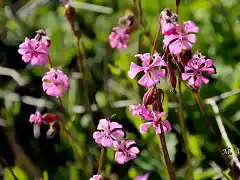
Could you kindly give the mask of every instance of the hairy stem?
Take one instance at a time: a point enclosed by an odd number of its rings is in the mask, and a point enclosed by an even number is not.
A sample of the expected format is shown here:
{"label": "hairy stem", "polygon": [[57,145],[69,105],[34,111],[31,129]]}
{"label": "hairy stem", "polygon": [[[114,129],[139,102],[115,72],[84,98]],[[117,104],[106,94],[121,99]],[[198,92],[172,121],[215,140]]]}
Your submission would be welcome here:
{"label": "hairy stem", "polygon": [[[168,171],[169,175],[171,180],[176,180],[176,176],[175,169],[174,169],[170,159],[169,154],[167,149],[166,140],[165,142],[165,137],[164,133],[162,133],[159,135],[162,148],[163,154],[164,154],[164,158]],[[160,123],[161,132],[164,132],[162,124]]]}
{"label": "hairy stem", "polygon": [[152,49],[151,56],[154,54],[158,40],[158,39],[160,35],[161,27],[159,24],[157,35],[156,35]]}
{"label": "hairy stem", "polygon": [[100,157],[99,162],[98,169],[98,173],[96,174],[101,175],[102,171],[102,168],[104,156],[104,147],[101,147]]}
{"label": "hairy stem", "polygon": [[218,149],[224,160],[227,167],[231,169],[232,169],[229,164],[228,159],[227,160],[226,156],[222,155],[222,152],[221,154],[223,147],[222,149],[221,140],[221,136],[219,139],[216,132],[211,122],[208,117],[206,112],[203,106],[203,104],[200,97],[198,92],[194,92],[194,94],[195,96],[201,111],[204,117],[207,122],[210,129],[216,140],[216,142]]}

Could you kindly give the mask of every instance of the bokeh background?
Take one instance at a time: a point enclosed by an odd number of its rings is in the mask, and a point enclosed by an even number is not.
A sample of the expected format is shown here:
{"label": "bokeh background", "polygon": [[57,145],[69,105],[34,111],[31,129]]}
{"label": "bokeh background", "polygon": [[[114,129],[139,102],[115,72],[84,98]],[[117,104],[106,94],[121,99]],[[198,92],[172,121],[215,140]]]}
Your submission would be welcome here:
{"label": "bokeh background", "polygon": [[[81,76],[79,69],[74,37],[68,23],[64,17],[64,7],[58,0],[0,0],[0,153],[1,159],[0,174],[6,180],[13,180],[9,166],[20,180],[33,179],[42,175],[44,179],[55,180],[68,179],[72,180],[89,179],[97,170],[100,148],[94,141],[89,126],[89,116],[85,110],[86,104]],[[137,159],[120,166],[114,160],[114,153],[112,148],[106,150],[103,167],[105,178],[110,179],[133,179],[138,175],[149,173],[149,179],[168,179],[168,175],[158,140],[153,130],[143,135],[139,133],[140,118],[131,116],[128,110],[128,105],[135,103],[141,103],[141,98],[144,93],[145,89],[139,86],[136,79],[130,80],[127,75],[131,61],[136,61],[134,54],[149,52],[157,31],[159,13],[167,7],[175,11],[175,0],[164,1],[154,0],[142,0],[142,23],[145,28],[136,28],[131,34],[129,47],[118,52],[109,46],[108,37],[119,18],[129,12],[136,13],[136,7],[133,0],[76,0],[72,2],[76,10],[76,23],[82,34],[80,47],[83,55],[87,76],[95,124],[102,118],[116,114],[114,120],[119,121],[128,132],[127,138],[136,140],[141,152]],[[236,148],[240,146],[239,136],[240,114],[240,98],[239,94],[240,84],[240,0],[193,0],[182,0],[179,9],[179,21],[192,20],[200,27],[200,32],[197,36],[198,40],[194,47],[194,51],[199,50],[205,55],[213,60],[217,69],[217,74],[213,76],[208,86],[202,86],[200,95],[204,99],[211,98],[226,92],[231,92],[216,103],[220,111],[220,116],[232,145]],[[199,180],[217,178],[221,179],[222,174],[220,168],[226,169],[224,162],[216,146],[216,141],[211,133],[191,91],[183,85],[184,118],[187,126],[188,142],[187,146],[191,153],[191,160],[187,163],[185,148],[178,121],[177,107],[178,103],[178,96],[171,93],[166,80],[161,82],[160,86],[165,92],[164,108],[169,114],[168,119],[173,127],[173,132],[166,134],[167,146],[177,174],[177,179],[184,179],[187,170],[193,173],[193,179]],[[33,38],[38,29],[44,29],[47,33],[51,40],[50,53],[54,66],[63,70],[70,78],[68,92],[62,97],[69,119],[68,128],[78,138],[78,143],[69,140],[65,134],[59,133],[52,139],[47,138],[48,126],[43,125],[40,129],[35,128],[29,121],[29,116],[36,111],[56,113],[61,115],[59,101],[54,97],[47,96],[42,90],[41,78],[46,71],[47,67],[33,67],[24,63],[17,51],[19,44],[23,42],[25,37]],[[209,117],[217,131],[218,137],[220,135],[215,118],[216,114],[210,105],[205,105]],[[162,53],[162,35],[157,46],[158,53]]]}

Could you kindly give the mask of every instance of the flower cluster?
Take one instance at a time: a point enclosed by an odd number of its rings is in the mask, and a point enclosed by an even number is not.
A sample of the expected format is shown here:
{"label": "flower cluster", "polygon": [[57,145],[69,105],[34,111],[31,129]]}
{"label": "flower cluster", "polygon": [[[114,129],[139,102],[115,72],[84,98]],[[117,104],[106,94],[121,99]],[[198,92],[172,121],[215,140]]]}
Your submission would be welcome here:
{"label": "flower cluster", "polygon": [[113,28],[113,32],[109,35],[109,39],[111,47],[116,49],[117,50],[121,50],[119,49],[126,48],[128,46],[128,42],[129,42],[130,35],[129,35],[131,31],[133,23],[133,18],[134,18],[132,14],[127,14],[127,15],[120,18],[119,21],[121,26],[117,26]]}
{"label": "flower cluster", "polygon": [[125,137],[125,132],[123,128],[119,123],[115,122],[111,122],[111,121],[110,117],[106,119],[101,119],[97,127],[97,131],[93,133],[93,139],[94,137],[96,143],[100,144],[104,147],[114,147],[115,151],[115,159],[119,164],[123,164],[128,161],[131,160],[135,159],[137,154],[140,152],[134,140],[125,140],[124,142],[123,138]]}
{"label": "flower cluster", "polygon": [[[45,64],[49,61],[49,65],[51,66],[50,58],[49,53],[49,48],[51,44],[51,42],[49,38],[43,30],[38,30],[36,36],[32,39],[30,39],[26,37],[24,42],[23,43],[19,45],[19,49],[18,51],[22,56],[22,60],[25,62],[30,64],[34,66],[40,66]],[[42,79],[42,83],[43,89],[46,93],[46,94],[50,96],[54,96],[58,98],[64,94],[67,91],[68,87],[68,77],[62,71],[51,68]],[[56,130],[55,126],[56,126],[59,116],[54,114],[46,114],[42,115],[37,111],[36,113],[31,115],[29,121],[40,127],[42,123],[49,125],[50,125],[50,127],[47,133],[49,137],[51,137],[55,134]]]}

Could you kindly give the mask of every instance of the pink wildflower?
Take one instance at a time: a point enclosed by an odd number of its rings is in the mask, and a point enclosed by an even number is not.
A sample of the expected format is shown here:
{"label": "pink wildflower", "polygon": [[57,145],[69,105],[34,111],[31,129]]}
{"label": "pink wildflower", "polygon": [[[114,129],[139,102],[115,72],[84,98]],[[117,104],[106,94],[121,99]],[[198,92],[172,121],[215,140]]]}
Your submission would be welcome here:
{"label": "pink wildflower", "polygon": [[167,35],[168,35],[172,34],[175,30],[175,28],[177,24],[178,19],[178,15],[172,12],[169,8],[166,8],[161,12],[160,17],[160,25],[161,23],[162,34]]}
{"label": "pink wildflower", "polygon": [[195,57],[190,60],[185,68],[185,73],[182,73],[182,79],[184,80],[188,80],[188,84],[189,86],[193,86],[199,88],[202,84],[203,83],[208,84],[209,80],[201,74],[204,72],[208,72],[210,74],[215,74],[216,72],[211,59],[207,59],[207,60],[203,58],[199,58],[195,56]]}
{"label": "pink wildflower", "polygon": [[53,96],[58,97],[62,96],[64,92],[66,92],[68,88],[68,79],[67,75],[65,75],[62,71],[58,70],[56,70],[52,68],[42,79],[43,83],[43,89],[49,96]]}
{"label": "pink wildflower", "polygon": [[26,37],[24,42],[23,43],[19,45],[19,48],[18,53],[22,55],[22,60],[27,63],[29,63],[34,66],[38,65],[42,65],[46,63],[48,54],[49,54],[47,46],[43,43],[39,43],[37,40],[33,39],[31,39],[31,40]]}
{"label": "pink wildflower", "polygon": [[113,31],[109,36],[109,38],[110,44],[112,48],[116,48],[118,50],[122,48],[126,48],[128,44],[129,40],[129,34],[127,32],[127,28],[114,27],[113,30]]}
{"label": "pink wildflower", "polygon": [[123,164],[128,161],[131,160],[136,159],[136,155],[140,152],[137,146],[135,141],[133,140],[126,140],[126,141],[119,143],[121,144],[115,145],[116,154],[115,152],[115,159],[119,164]]}
{"label": "pink wildflower", "polygon": [[30,119],[29,117],[29,122],[33,123],[39,126],[41,126],[41,125],[43,121],[43,117],[40,113],[40,112],[37,111],[35,114],[31,114]]}
{"label": "pink wildflower", "polygon": [[101,180],[101,175],[95,175],[88,180]]}
{"label": "pink wildflower", "polygon": [[[132,62],[130,66],[130,70],[128,71],[128,75],[132,80],[139,72],[144,71],[145,74],[142,77],[138,82],[141,85],[146,87],[150,87],[154,85],[158,82],[160,81],[160,76],[162,79],[165,75],[165,70],[163,69],[157,70],[159,69],[153,69],[154,67],[165,66],[165,64],[164,60],[162,60],[161,56],[157,55],[159,54],[154,54],[153,59],[151,57],[150,53],[149,53],[142,54],[138,54],[134,56],[137,57],[142,61],[142,67],[137,65],[136,64]],[[151,77],[151,73],[152,75],[154,77]]]}
{"label": "pink wildflower", "polygon": [[101,119],[97,128],[98,131],[94,132],[93,135],[94,140],[95,138],[96,143],[100,144],[105,147],[110,147],[114,145],[114,142],[121,142],[122,139],[125,135],[125,133],[123,129],[122,125],[116,122],[110,122],[110,120],[105,119]]}
{"label": "pink wildflower", "polygon": [[152,111],[148,109],[146,108],[148,107],[138,104],[140,105],[130,105],[129,107],[129,111],[132,111],[132,115],[135,116],[141,116],[142,121],[143,120],[147,120],[148,121],[152,119]]}
{"label": "pink wildflower", "polygon": [[197,27],[196,24],[191,21],[186,21],[188,22],[184,22],[184,24],[176,25],[175,30],[176,31],[168,36],[166,34],[163,41],[165,46],[169,46],[169,49],[171,53],[176,55],[181,53],[183,49],[184,50],[191,50],[192,48],[192,43],[195,43],[196,41],[196,35],[191,33],[198,33],[199,31],[198,25]]}
{"label": "pink wildflower", "polygon": [[145,133],[149,128],[149,127],[153,126],[155,128],[156,134],[160,134],[161,132],[161,128],[160,123],[162,124],[164,132],[169,132],[173,129],[172,128],[168,120],[161,120],[162,115],[163,116],[167,116],[167,113],[163,112],[158,112],[154,111],[153,116],[153,118],[149,121],[141,125],[140,126],[140,131],[141,133]]}

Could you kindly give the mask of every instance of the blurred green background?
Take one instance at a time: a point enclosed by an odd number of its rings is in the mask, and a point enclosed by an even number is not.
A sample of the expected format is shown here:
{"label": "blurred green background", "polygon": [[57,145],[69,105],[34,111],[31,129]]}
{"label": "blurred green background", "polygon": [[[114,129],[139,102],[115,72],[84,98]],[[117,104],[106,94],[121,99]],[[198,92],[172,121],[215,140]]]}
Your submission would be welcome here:
{"label": "blurred green background", "polygon": [[[86,104],[81,77],[79,69],[74,37],[68,23],[64,17],[64,7],[58,0],[5,0],[0,0],[0,123],[0,154],[2,161],[0,168],[1,175],[5,171],[4,180],[14,179],[9,170],[9,165],[20,180],[28,180],[43,174],[44,179],[55,180],[67,179],[71,180],[88,179],[97,172],[100,147],[94,142],[89,125],[89,116],[85,110]],[[108,37],[119,18],[129,12],[136,12],[136,7],[133,0],[92,0],[78,1],[73,1],[76,10],[77,24],[82,33],[80,48],[82,52],[86,69],[95,124],[102,118],[116,114],[115,120],[120,122],[128,132],[126,138],[136,140],[141,152],[137,159],[120,166],[115,162],[113,149],[109,148],[105,154],[103,169],[106,179],[133,179],[139,174],[150,173],[149,179],[168,179],[168,175],[158,141],[152,129],[145,135],[139,134],[139,125],[143,122],[137,117],[133,117],[128,111],[128,105],[141,103],[141,98],[145,89],[139,86],[136,79],[130,80],[127,75],[131,61],[136,61],[134,54],[149,52],[158,28],[158,14],[167,7],[175,11],[175,1],[142,0],[142,16],[144,28],[135,29],[131,34],[129,47],[118,52],[109,47]],[[239,92],[240,86],[240,0],[182,0],[179,9],[179,21],[192,20],[200,27],[200,32],[197,36],[198,40],[194,47],[193,51],[199,50],[205,55],[213,60],[217,69],[217,75],[213,76],[208,86],[202,86],[200,95],[204,100],[226,92]],[[187,164],[185,149],[178,121],[177,106],[178,100],[177,95],[170,94],[170,89],[165,79],[160,86],[165,92],[164,108],[169,114],[168,119],[173,127],[173,131],[165,135],[171,159],[177,172],[177,179],[185,179],[187,169],[194,174],[193,179],[200,180],[222,176],[220,169],[226,170],[224,162],[216,146],[216,141],[211,133],[191,91],[183,85],[184,118],[186,122],[188,133],[188,147],[191,153],[191,160]],[[29,121],[29,116],[37,110],[54,113],[61,114],[59,103],[56,98],[47,96],[42,90],[41,78],[46,71],[45,67],[33,67],[24,63],[17,51],[19,44],[23,42],[25,37],[33,38],[37,29],[44,29],[47,33],[51,40],[50,55],[53,62],[53,66],[63,70],[69,77],[69,91],[62,97],[69,119],[68,127],[78,139],[77,143],[70,140],[63,133],[57,134],[53,139],[48,139],[46,135],[48,127],[43,125],[40,130],[40,137],[36,138],[38,129],[33,130],[33,126]],[[240,96],[236,94],[217,101],[223,123],[229,138],[234,147],[240,147],[239,135],[240,115]],[[210,105],[206,105],[207,114],[217,130],[218,128],[215,119],[215,114]],[[158,52],[162,53],[162,35],[157,46]],[[146,35],[150,35],[150,40]]]}

